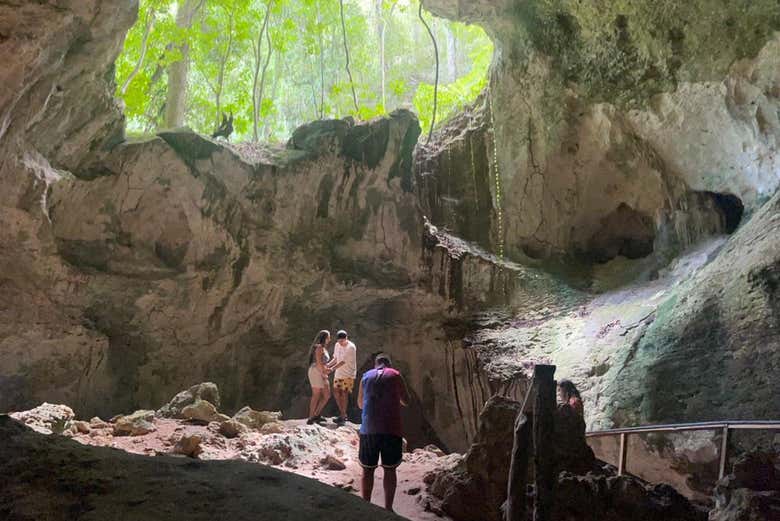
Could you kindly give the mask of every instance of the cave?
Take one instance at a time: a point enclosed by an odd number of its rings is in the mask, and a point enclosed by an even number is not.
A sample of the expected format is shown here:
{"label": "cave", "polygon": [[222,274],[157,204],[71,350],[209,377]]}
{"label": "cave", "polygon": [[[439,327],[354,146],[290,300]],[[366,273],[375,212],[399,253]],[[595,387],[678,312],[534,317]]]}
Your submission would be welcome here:
{"label": "cave", "polygon": [[653,245],[655,238],[655,226],[652,219],[647,215],[637,211],[623,202],[618,207],[601,220],[600,227],[593,235],[589,241],[588,256],[598,262],[606,262],[618,256],[622,256],[629,259],[638,259],[650,255],[653,251]]}
{"label": "cave", "polygon": [[[322,409],[312,408],[309,354],[316,331],[346,329],[357,347],[355,378],[371,371],[378,351],[388,352],[409,390],[395,511],[411,520],[496,521],[505,498],[515,422],[535,384],[535,368],[551,367],[578,390],[555,407],[552,440],[559,494],[549,521],[599,519],[730,520],[728,512],[754,515],[774,491],[757,491],[751,473],[770,472],[778,460],[766,437],[728,436],[728,427],[654,440],[603,430],[738,419],[759,427],[780,417],[775,391],[780,355],[776,290],[780,202],[778,132],[780,36],[776,0],[754,0],[748,9],[734,1],[597,2],[436,0],[271,2],[70,0],[58,3],[23,0],[0,10],[0,289],[0,519],[108,519],[121,508],[131,519],[297,519],[319,516],[392,518],[360,498],[360,413],[354,388],[345,415],[333,399]],[[619,440],[629,440],[629,473],[621,474]],[[383,471],[378,471],[373,502],[381,506]]]}
{"label": "cave", "polygon": [[745,209],[743,204],[739,197],[733,194],[712,192],[705,192],[714,200],[715,205],[722,217],[723,229],[727,234],[731,234],[735,232],[742,220]]}

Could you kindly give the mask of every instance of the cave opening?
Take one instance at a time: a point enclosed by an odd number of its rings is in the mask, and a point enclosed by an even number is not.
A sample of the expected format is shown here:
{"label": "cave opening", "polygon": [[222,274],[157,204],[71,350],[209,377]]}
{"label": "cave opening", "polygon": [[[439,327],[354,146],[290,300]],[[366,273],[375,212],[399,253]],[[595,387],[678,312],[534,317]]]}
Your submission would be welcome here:
{"label": "cave opening", "polygon": [[[129,31],[115,65],[116,96],[123,101],[128,135],[150,135],[164,128],[187,126],[197,132],[223,136],[232,132],[233,140],[278,143],[286,140],[294,129],[310,121],[348,117],[363,120],[385,115],[398,108],[412,109],[426,132],[434,119],[438,127],[450,116],[474,101],[486,86],[494,49],[493,43],[482,28],[434,16],[424,9],[419,13],[420,0],[356,0],[304,2],[266,2],[170,0],[141,0],[137,20]],[[435,119],[434,113],[434,84],[438,84]],[[437,54],[425,24],[429,25],[437,47]],[[223,121],[223,113],[232,119]]]}
{"label": "cave opening", "polygon": [[704,192],[712,198],[716,208],[721,215],[723,225],[723,229],[726,233],[731,234],[735,232],[741,222],[745,210],[744,205],[740,198],[735,195],[727,193],[711,192]]}

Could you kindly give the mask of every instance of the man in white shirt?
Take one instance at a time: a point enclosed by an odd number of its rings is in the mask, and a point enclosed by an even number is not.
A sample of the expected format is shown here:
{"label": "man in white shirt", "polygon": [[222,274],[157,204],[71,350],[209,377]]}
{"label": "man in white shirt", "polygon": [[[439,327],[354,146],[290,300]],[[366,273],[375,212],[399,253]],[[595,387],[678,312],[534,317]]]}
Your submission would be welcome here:
{"label": "man in white shirt", "polygon": [[347,418],[347,408],[349,396],[353,391],[357,368],[356,359],[356,348],[355,344],[348,340],[348,336],[345,330],[339,330],[336,335],[337,340],[334,351],[334,356],[328,367],[335,371],[333,388],[336,402],[339,409],[340,415],[335,422],[340,425],[346,422]]}

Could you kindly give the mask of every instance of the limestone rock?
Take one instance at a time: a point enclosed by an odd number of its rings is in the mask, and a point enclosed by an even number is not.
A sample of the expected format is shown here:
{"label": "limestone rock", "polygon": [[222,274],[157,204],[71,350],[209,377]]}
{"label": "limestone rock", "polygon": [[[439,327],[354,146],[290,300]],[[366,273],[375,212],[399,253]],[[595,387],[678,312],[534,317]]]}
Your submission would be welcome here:
{"label": "limestone rock", "polygon": [[150,433],[157,430],[154,424],[155,411],[149,410],[139,410],[129,415],[121,416],[114,421],[113,432],[115,436],[138,436]]}
{"label": "limestone rock", "polygon": [[650,485],[632,476],[607,476],[590,473],[584,476],[577,476],[564,472],[559,477],[552,519],[559,521],[574,519],[581,521],[623,521],[629,519],[639,521],[706,521],[706,512],[696,507],[668,485]]}
{"label": "limestone rock", "polygon": [[284,432],[285,428],[283,423],[279,421],[273,421],[268,423],[263,424],[259,431],[263,434],[272,434]]}
{"label": "limestone rock", "polygon": [[715,506],[709,513],[709,521],[751,521],[777,518],[780,511],[780,459],[777,453],[750,452],[741,456],[734,462],[732,473],[718,482],[714,490]]}
{"label": "limestone rock", "polygon": [[53,404],[44,402],[44,403],[30,410],[21,412],[11,413],[11,417],[23,423],[33,429],[44,434],[61,433],[66,427],[68,422],[75,417],[73,410],[68,406],[60,404]]}
{"label": "limestone rock", "polygon": [[217,385],[211,382],[205,382],[192,386],[188,389],[180,392],[173,397],[169,402],[157,411],[157,416],[168,418],[181,418],[182,411],[185,407],[194,403],[198,400],[205,400],[213,404],[216,408],[220,408],[220,397]]}
{"label": "limestone rock", "polygon": [[277,411],[257,411],[247,406],[245,406],[234,414],[233,420],[243,424],[252,429],[259,429],[266,424],[276,422],[281,418],[281,412]]}
{"label": "limestone rock", "polygon": [[205,424],[214,421],[223,421],[223,418],[212,403],[206,400],[199,399],[194,402],[183,407],[180,413],[180,417],[187,420],[191,420]]}
{"label": "limestone rock", "polygon": [[112,428],[111,424],[102,420],[102,419],[96,416],[90,419],[89,424],[90,428],[95,429],[99,429]]}
{"label": "limestone rock", "polygon": [[173,449],[173,453],[188,456],[186,457],[197,458],[200,453],[204,450],[201,446],[202,439],[201,435],[193,434],[183,436],[177,441]]}
{"label": "limestone rock", "polygon": [[76,420],[72,420],[67,422],[65,430],[70,432],[72,435],[81,434],[89,434],[91,430],[90,423],[83,421]]}
{"label": "limestone rock", "polygon": [[334,456],[329,454],[324,458],[320,461],[321,466],[326,470],[333,471],[340,471],[346,469],[346,465],[338,458]]}
{"label": "limestone rock", "polygon": [[229,419],[224,421],[219,424],[219,433],[228,438],[234,438],[238,436],[242,433],[246,432],[250,429],[247,426],[233,419]]}

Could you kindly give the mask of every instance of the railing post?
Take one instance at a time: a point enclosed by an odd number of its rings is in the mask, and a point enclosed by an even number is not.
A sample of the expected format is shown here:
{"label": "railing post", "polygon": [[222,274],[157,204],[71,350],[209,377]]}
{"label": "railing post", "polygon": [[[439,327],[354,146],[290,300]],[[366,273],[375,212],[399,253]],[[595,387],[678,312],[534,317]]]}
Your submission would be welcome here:
{"label": "railing post", "polygon": [[729,427],[727,424],[722,431],[722,439],[720,455],[719,472],[719,480],[725,477],[726,471],[728,453],[729,431]]}
{"label": "railing post", "polygon": [[626,470],[627,450],[627,433],[621,433],[620,436],[619,459],[618,462],[618,474],[619,476],[624,474]]}
{"label": "railing post", "polygon": [[554,375],[556,367],[551,365],[536,365],[534,369],[535,400],[534,404],[533,431],[534,453],[534,469],[536,493],[533,521],[550,521],[552,517],[552,510],[557,479],[555,472],[555,462],[553,434],[554,426],[554,417],[556,406],[556,386]]}

